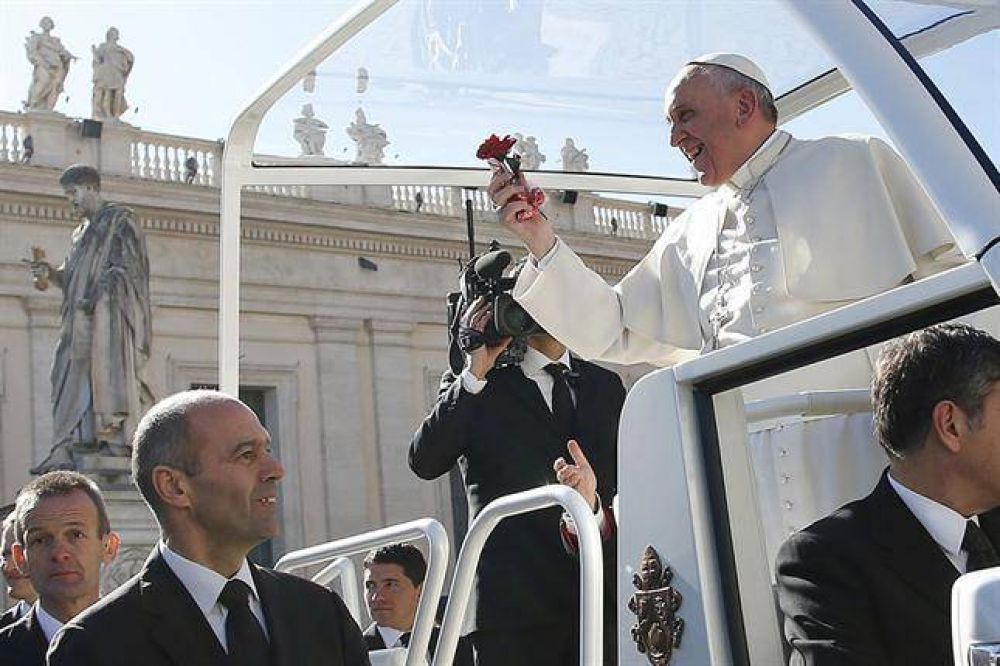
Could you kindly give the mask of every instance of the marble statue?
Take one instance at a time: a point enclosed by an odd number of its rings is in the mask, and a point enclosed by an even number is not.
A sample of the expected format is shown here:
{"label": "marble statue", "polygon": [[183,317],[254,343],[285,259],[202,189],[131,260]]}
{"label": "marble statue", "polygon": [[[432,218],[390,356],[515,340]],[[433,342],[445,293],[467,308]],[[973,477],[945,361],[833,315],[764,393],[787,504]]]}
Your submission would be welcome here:
{"label": "marble statue", "polygon": [[32,79],[24,106],[28,110],[36,110],[53,111],[56,104],[69,70],[71,62],[76,59],[62,44],[60,39],[51,34],[54,24],[53,20],[47,16],[39,21],[40,32],[31,31],[25,42],[27,58],[33,67]]}
{"label": "marble statue", "polygon": [[301,150],[301,156],[324,156],[324,149],[328,127],[326,123],[314,117],[313,104],[304,104],[301,110],[302,116],[293,119],[293,138],[299,143]]}
{"label": "marble statue", "polygon": [[63,291],[60,332],[51,372],[51,397],[53,405],[53,445],[49,457],[31,472],[38,474],[55,469],[74,469],[77,465],[76,455],[88,453],[109,456],[128,456],[137,421],[155,401],[145,378],[152,337],[148,261],[145,240],[131,209],[102,200],[99,173],[90,166],[76,165],[67,168],[58,180],[70,202],[74,216],[83,220],[74,231],[67,259],[57,268],[47,262],[42,251],[36,248],[31,263],[36,288],[44,290],[51,281]]}
{"label": "marble statue", "polygon": [[357,145],[357,154],[354,163],[369,165],[382,165],[385,147],[389,145],[386,132],[377,124],[368,124],[363,108],[359,107],[355,113],[355,121],[346,129],[346,133]]}
{"label": "marble statue", "polygon": [[117,28],[111,27],[106,34],[106,40],[102,45],[92,45],[93,74],[92,117],[98,120],[117,120],[129,108],[125,96],[125,86],[134,64],[134,56],[129,50],[118,44],[119,34]]}
{"label": "marble statue", "polygon": [[536,170],[540,168],[542,163],[546,162],[546,156],[540,152],[540,149],[534,136],[523,137],[519,133],[514,136],[518,140],[512,150],[521,157],[521,161],[520,165],[522,169],[531,170]]}
{"label": "marble statue", "polygon": [[576,148],[573,138],[566,138],[565,143],[561,150],[562,166],[562,171],[573,172],[585,172],[589,170],[589,157],[586,152],[586,149],[580,149]]}

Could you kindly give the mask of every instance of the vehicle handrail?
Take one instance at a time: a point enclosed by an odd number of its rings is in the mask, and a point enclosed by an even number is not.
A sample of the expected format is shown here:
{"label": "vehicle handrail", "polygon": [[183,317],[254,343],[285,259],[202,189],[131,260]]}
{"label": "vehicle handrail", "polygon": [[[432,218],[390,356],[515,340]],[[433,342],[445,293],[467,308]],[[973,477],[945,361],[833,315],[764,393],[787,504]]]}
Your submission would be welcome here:
{"label": "vehicle handrail", "polygon": [[335,580],[340,579],[341,598],[358,624],[362,624],[361,603],[357,580],[357,571],[353,562],[348,557],[338,557],[311,578],[313,582],[328,588]]}
{"label": "vehicle handrail", "polygon": [[[580,608],[580,663],[588,665],[601,663],[603,634],[602,613],[603,583],[603,555],[598,526],[591,509],[577,491],[565,486],[549,485],[501,497],[485,506],[470,526],[459,555],[433,661],[433,666],[444,666],[452,664],[467,607],[477,564],[486,541],[500,521],[511,516],[533,511],[559,504],[572,517],[576,525],[579,541],[581,603]],[[551,529],[557,530],[558,526],[554,524]]]}
{"label": "vehicle handrail", "polygon": [[841,389],[808,391],[746,402],[745,407],[748,425],[772,419],[791,416],[823,416],[871,411],[870,389]]}
{"label": "vehicle handrail", "polygon": [[289,552],[281,557],[274,568],[279,571],[288,572],[322,563],[332,559],[367,551],[373,548],[391,543],[406,542],[426,538],[428,545],[428,568],[411,635],[405,666],[421,666],[425,664],[435,617],[436,606],[443,588],[449,553],[449,543],[447,533],[439,521],[429,518],[424,518]]}

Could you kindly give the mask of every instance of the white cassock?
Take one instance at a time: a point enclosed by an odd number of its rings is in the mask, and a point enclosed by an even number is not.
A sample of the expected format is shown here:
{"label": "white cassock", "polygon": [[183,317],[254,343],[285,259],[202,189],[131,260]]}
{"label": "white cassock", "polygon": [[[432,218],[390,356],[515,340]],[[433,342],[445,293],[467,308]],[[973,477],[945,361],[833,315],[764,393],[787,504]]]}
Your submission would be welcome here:
{"label": "white cassock", "polygon": [[[816,140],[799,140],[777,130],[729,181],[696,202],[670,224],[643,260],[612,288],[561,241],[535,265],[532,261],[521,271],[513,295],[545,329],[583,358],[619,363],[671,364],[698,354],[729,345],[892,288],[907,280],[951,267],[962,261],[946,225],[901,158],[883,141],[869,137],[829,137]],[[887,461],[871,437],[871,413],[786,422],[765,430],[751,428],[750,443],[770,562],[787,534],[828,513],[846,501],[868,493]],[[810,390],[869,387],[873,358],[865,349],[745,387],[744,400],[753,400]]]}

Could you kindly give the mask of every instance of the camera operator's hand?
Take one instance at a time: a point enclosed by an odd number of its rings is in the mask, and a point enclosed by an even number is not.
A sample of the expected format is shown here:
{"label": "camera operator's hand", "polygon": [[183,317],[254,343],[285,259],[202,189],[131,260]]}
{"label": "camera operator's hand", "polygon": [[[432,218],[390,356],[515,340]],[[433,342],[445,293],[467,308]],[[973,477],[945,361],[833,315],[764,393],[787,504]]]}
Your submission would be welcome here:
{"label": "camera operator's hand", "polygon": [[[477,379],[482,380],[493,367],[497,360],[510,344],[513,338],[504,336],[497,345],[489,346],[485,344],[467,353],[469,370]],[[484,332],[490,320],[493,316],[493,311],[488,299],[480,296],[471,305],[461,319],[460,326],[470,328],[480,333]]]}
{"label": "camera operator's hand", "polygon": [[518,219],[518,212],[530,211],[533,207],[524,200],[530,188],[525,181],[523,173],[513,175],[493,160],[489,160],[492,171],[492,177],[487,189],[488,193],[495,205],[500,207],[498,212],[501,222],[521,240],[536,259],[542,258],[554,246],[556,239],[551,221],[539,214],[522,221]]}
{"label": "camera operator's hand", "polygon": [[576,490],[585,500],[592,511],[597,512],[599,508],[597,500],[597,481],[596,476],[589,462],[578,443],[574,440],[569,440],[567,447],[574,464],[567,463],[564,457],[557,458],[553,465],[557,481]]}

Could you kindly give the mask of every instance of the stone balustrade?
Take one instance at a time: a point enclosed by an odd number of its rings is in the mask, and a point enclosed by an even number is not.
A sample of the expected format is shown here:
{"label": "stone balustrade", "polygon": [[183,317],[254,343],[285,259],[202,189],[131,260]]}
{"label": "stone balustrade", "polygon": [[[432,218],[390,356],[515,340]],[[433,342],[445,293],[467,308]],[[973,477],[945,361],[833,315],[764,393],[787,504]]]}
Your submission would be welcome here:
{"label": "stone balustrade", "polygon": [[[102,172],[135,178],[216,188],[220,186],[223,143],[144,130],[124,123],[110,122],[100,125],[66,117],[58,113],[20,113],[0,112],[0,163],[25,163],[61,168],[73,162],[100,164]],[[248,188],[252,192],[281,197],[308,198],[342,204],[389,208],[438,216],[464,218],[465,198],[471,197],[474,212],[481,216],[492,214],[493,206],[484,189],[472,190],[455,187],[418,185],[354,186],[261,185]],[[652,240],[659,236],[668,222],[680,209],[670,208],[667,216],[656,217],[650,204],[580,192],[572,204],[551,195],[545,209],[551,211],[556,228],[586,234],[597,234],[637,240]],[[26,157],[25,140],[31,137],[35,154]]]}
{"label": "stone balustrade", "polygon": [[0,112],[0,163],[20,163],[24,158],[24,140],[27,135],[27,127],[22,114],[6,112]]}
{"label": "stone balustrade", "polygon": [[145,131],[140,131],[129,143],[129,159],[131,167],[130,175],[141,178],[174,182],[185,182],[188,170],[188,160],[192,159],[195,170],[192,184],[219,187],[219,168],[222,162],[222,142],[203,140]]}

